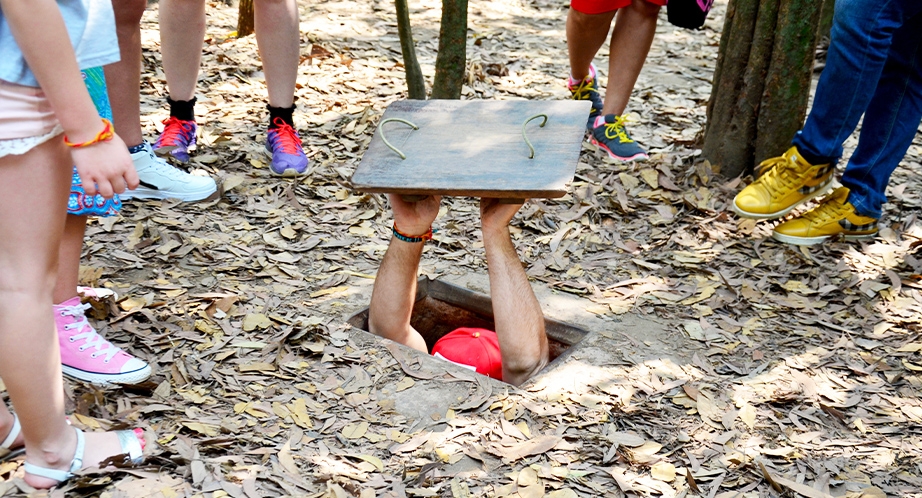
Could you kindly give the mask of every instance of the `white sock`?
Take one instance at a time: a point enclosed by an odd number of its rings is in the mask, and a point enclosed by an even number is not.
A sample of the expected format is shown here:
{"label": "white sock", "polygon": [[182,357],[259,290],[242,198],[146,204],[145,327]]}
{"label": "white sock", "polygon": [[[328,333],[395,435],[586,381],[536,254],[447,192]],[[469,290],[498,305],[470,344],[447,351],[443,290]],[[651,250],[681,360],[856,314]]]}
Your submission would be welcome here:
{"label": "white sock", "polygon": [[578,80],[573,77],[572,72],[569,75],[569,86],[575,86],[579,84],[588,79],[593,79],[595,76],[595,69],[594,65],[590,64],[589,73],[582,79]]}

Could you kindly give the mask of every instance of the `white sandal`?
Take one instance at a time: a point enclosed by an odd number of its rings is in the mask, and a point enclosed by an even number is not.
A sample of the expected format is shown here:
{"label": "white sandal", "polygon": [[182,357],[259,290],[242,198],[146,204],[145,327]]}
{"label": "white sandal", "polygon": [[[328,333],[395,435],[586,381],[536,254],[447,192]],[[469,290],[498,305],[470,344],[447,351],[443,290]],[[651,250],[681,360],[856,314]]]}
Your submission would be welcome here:
{"label": "white sandal", "polygon": [[[25,462],[23,467],[26,473],[45,478],[59,482],[63,482],[73,477],[75,472],[79,471],[83,466],[83,461],[85,449],[85,438],[83,432],[79,428],[74,428],[77,436],[77,443],[74,456],[69,470],[67,471],[46,468]],[[127,454],[131,462],[136,465],[143,462],[143,450],[137,435],[132,431],[126,430],[124,431],[116,431],[121,447],[123,454]]]}
{"label": "white sandal", "polygon": [[7,436],[0,444],[0,462],[2,462],[20,455],[24,452],[24,447],[14,449],[10,448],[21,433],[21,426],[18,417],[13,413],[14,420],[12,428]]}
{"label": "white sandal", "polygon": [[13,425],[8,435],[0,444],[0,449],[11,450],[12,445],[21,433],[21,426],[17,415],[13,414]]}

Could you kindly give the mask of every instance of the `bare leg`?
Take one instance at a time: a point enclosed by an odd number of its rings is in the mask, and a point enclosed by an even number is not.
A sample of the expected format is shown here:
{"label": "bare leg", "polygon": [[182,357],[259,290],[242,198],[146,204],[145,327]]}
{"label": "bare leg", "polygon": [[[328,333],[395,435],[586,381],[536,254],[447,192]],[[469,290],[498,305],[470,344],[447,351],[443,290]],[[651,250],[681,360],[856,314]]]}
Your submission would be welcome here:
{"label": "bare leg", "polygon": [[[67,454],[73,455],[76,438],[65,422],[62,378],[57,341],[51,312],[52,293],[57,267],[57,249],[63,229],[71,167],[70,155],[60,139],[46,142],[24,155],[0,158],[0,232],[17,236],[0,238],[0,372],[22,423],[28,460],[43,466],[62,467]],[[44,480],[26,477],[31,485],[41,485]],[[26,189],[22,186],[44,184],[42,190]],[[33,198],[37,193],[41,193],[41,199]]]}
{"label": "bare leg", "polygon": [[255,0],[255,31],[260,55],[264,69],[268,91],[268,101],[271,106],[287,108],[292,106],[300,56],[299,14],[296,0]]}
{"label": "bare leg", "polygon": [[600,14],[585,14],[570,8],[566,23],[566,31],[571,77],[578,80],[585,78],[589,74],[590,64],[605,41],[611,27],[611,23],[617,11],[613,11]]}
{"label": "bare leg", "polygon": [[610,43],[609,72],[602,115],[612,114],[619,115],[623,114],[653,41],[660,7],[645,0],[634,0],[630,6],[620,9]]}
{"label": "bare leg", "polygon": [[76,289],[78,284],[80,260],[87,220],[87,216],[81,216],[67,215],[64,231],[59,250],[59,265],[55,287],[53,293],[53,304],[60,304],[76,296]]}
{"label": "bare leg", "polygon": [[169,96],[174,100],[186,101],[193,98],[199,72],[203,42],[205,33],[205,0],[161,0],[159,9],[162,61],[163,68],[167,81]]}
{"label": "bare leg", "polygon": [[118,40],[121,56],[120,62],[106,66],[105,70],[109,99],[112,107],[114,125],[123,141],[130,147],[141,144],[143,140],[140,118],[140,92],[141,60],[142,54],[140,32],[140,20],[146,7],[146,0],[113,0]]}
{"label": "bare leg", "polygon": [[[57,273],[58,248],[63,230],[73,161],[62,140],[54,138],[23,155],[0,158],[0,233],[16,235],[0,238],[0,373],[22,425],[27,461],[43,467],[62,470],[68,469],[75,452],[76,435],[65,419],[62,376],[57,338],[51,310],[53,289]],[[93,466],[109,456],[122,453],[115,433],[88,433],[84,465]],[[24,480],[35,488],[51,488],[56,482],[27,473]],[[25,189],[23,185],[43,185],[42,189]]]}
{"label": "bare leg", "polygon": [[498,199],[481,199],[482,226],[484,245],[487,259],[495,327],[500,347],[502,359],[503,380],[514,385],[519,385],[543,368],[548,363],[549,351],[542,312],[511,240],[508,223],[522,204],[501,204]]}

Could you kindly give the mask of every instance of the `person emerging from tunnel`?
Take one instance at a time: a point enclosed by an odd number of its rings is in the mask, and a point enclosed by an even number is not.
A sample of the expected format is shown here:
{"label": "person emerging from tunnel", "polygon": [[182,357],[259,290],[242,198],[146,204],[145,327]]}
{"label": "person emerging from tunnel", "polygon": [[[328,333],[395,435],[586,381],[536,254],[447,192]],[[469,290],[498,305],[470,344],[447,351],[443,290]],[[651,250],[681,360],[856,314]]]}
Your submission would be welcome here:
{"label": "person emerging from tunnel", "polygon": [[[452,362],[475,368],[477,372],[518,386],[538,372],[548,363],[549,351],[542,312],[513,245],[508,225],[522,204],[502,203],[499,199],[483,198],[480,205],[483,239],[486,255],[496,332],[478,329],[458,329],[442,338],[433,348],[433,353]],[[418,268],[425,241],[431,239],[431,226],[439,211],[440,196],[429,196],[417,202],[410,202],[392,193],[389,198],[394,215],[393,235],[376,277],[369,312],[369,330],[375,334],[424,352],[429,352],[423,336],[411,326],[411,316],[415,300]]]}

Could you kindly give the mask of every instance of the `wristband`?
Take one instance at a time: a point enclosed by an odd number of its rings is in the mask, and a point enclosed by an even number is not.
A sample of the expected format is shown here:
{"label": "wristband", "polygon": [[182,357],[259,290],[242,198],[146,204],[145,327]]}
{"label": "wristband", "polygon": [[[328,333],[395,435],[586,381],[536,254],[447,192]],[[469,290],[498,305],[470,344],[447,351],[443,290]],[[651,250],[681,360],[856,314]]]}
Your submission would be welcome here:
{"label": "wristband", "polygon": [[111,140],[114,136],[114,130],[111,121],[105,118],[101,118],[104,125],[103,130],[97,134],[94,138],[86,142],[74,143],[69,141],[66,135],[64,137],[64,143],[71,148],[83,148],[102,142]]}
{"label": "wristband", "polygon": [[392,228],[393,235],[399,240],[409,243],[417,243],[426,241],[432,239],[433,235],[433,231],[431,226],[427,232],[421,235],[412,235],[406,234],[400,231],[397,226],[395,221]]}

